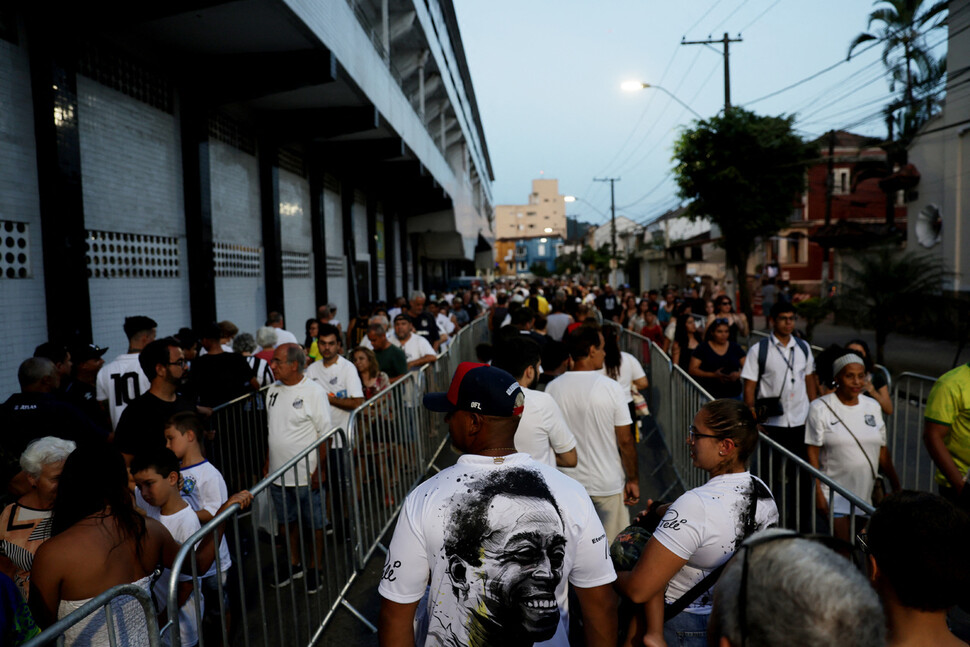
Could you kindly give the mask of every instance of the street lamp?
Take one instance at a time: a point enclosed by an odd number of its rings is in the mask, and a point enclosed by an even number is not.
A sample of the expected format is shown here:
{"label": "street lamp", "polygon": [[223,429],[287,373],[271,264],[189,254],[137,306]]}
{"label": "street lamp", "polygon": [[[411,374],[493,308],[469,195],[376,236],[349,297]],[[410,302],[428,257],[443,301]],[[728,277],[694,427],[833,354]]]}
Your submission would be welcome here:
{"label": "street lamp", "polygon": [[693,114],[699,119],[702,119],[701,115],[666,89],[661,86],[644,83],[636,81],[626,81],[621,84],[621,89],[625,91],[636,91],[650,88],[662,91],[679,104]]}

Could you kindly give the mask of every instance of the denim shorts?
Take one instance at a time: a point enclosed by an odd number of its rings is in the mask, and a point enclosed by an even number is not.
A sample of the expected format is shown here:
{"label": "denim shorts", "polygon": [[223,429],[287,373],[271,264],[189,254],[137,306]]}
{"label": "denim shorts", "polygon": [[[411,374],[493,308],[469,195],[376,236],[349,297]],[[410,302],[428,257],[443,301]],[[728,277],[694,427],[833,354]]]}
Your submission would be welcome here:
{"label": "denim shorts", "polygon": [[303,486],[280,486],[273,483],[270,487],[270,492],[279,524],[293,523],[298,520],[297,499],[299,499],[300,513],[304,527],[309,525],[309,521],[312,517],[312,527],[316,529],[323,529],[327,523],[320,489]]}

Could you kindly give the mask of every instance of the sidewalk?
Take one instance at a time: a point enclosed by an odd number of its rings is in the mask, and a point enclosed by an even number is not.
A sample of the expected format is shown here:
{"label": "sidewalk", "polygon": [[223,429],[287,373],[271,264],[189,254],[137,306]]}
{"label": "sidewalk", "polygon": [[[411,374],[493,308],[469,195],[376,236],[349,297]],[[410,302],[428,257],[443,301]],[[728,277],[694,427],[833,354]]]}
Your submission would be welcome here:
{"label": "sidewalk", "polygon": [[[894,376],[906,371],[938,377],[952,368],[957,346],[956,342],[893,333],[888,336],[885,349],[885,364]],[[867,342],[874,357],[876,352],[875,335],[874,331],[860,331],[848,326],[837,325],[825,321],[815,328],[812,343],[823,348],[831,344],[843,344],[852,339],[859,338]],[[765,321],[763,317],[755,316],[755,330],[766,330]],[[958,363],[970,362],[970,348],[964,348]],[[803,322],[799,321],[798,328],[803,329]]]}

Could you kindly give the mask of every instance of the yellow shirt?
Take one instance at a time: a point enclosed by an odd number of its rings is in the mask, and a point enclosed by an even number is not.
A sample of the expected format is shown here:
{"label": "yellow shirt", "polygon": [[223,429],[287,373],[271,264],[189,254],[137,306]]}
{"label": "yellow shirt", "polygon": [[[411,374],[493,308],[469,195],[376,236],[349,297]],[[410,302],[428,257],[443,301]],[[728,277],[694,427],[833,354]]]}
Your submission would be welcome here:
{"label": "yellow shirt", "polygon": [[[928,397],[924,415],[925,420],[950,427],[944,438],[944,444],[962,474],[966,475],[970,464],[970,363],[947,372],[937,380]],[[942,485],[950,485],[938,469],[935,478]]]}

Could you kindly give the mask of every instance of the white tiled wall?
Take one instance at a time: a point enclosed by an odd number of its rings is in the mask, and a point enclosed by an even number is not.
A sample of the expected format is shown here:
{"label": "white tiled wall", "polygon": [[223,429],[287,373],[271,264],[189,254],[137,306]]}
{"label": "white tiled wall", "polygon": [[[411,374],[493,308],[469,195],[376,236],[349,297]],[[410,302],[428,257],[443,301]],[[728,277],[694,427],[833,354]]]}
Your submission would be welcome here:
{"label": "white tiled wall", "polygon": [[0,278],[0,333],[6,341],[7,351],[0,354],[0,402],[10,394],[19,391],[16,375],[20,362],[32,355],[35,347],[47,339],[43,264],[33,118],[28,62],[26,51],[0,38],[0,170],[0,220],[27,223],[29,236],[30,278],[22,279]]}
{"label": "white tiled wall", "polygon": [[[210,139],[210,173],[212,192],[213,237],[215,241],[229,242],[256,248],[262,248],[262,228],[260,216],[259,190],[257,161],[255,157],[214,139]],[[243,332],[254,332],[266,320],[265,271],[258,277],[215,277],[217,319],[233,321]],[[286,322],[288,329],[292,329],[291,322]]]}
{"label": "white tiled wall", "polygon": [[158,321],[158,336],[173,334],[181,327],[191,324],[183,202],[179,130],[174,116],[82,76],[77,77],[85,226],[89,230],[179,237],[179,276],[175,278],[89,278],[94,343],[110,347],[109,356],[127,351],[127,342],[122,327],[125,316],[146,315]]}
{"label": "white tiled wall", "polygon": [[[281,169],[279,173],[279,187],[281,222],[281,245],[283,251],[310,253],[312,249],[312,236],[310,216],[310,200],[309,185],[307,179],[291,172]],[[284,305],[288,326],[299,336],[298,330],[303,330],[303,325],[308,318],[315,316],[316,305],[312,271],[314,259],[311,253],[310,260],[310,278],[284,278]]]}

